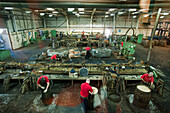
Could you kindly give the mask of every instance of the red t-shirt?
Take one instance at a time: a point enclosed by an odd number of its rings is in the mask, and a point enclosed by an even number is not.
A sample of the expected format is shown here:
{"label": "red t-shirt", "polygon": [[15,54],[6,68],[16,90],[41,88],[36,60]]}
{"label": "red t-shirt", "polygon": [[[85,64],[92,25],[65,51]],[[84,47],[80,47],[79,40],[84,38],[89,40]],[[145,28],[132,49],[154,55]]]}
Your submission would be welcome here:
{"label": "red t-shirt", "polygon": [[57,55],[54,55],[50,58],[53,59],[57,59]]}
{"label": "red t-shirt", "polygon": [[153,76],[151,77],[147,76],[150,74],[144,74],[140,77],[144,79],[144,81],[149,82],[147,83],[154,82],[154,80]]}
{"label": "red t-shirt", "polygon": [[46,76],[43,76],[39,77],[39,78],[37,82],[37,84],[40,84],[40,81],[42,77],[45,78],[47,84],[49,82],[49,78]]}
{"label": "red t-shirt", "polygon": [[89,93],[90,92],[88,91],[93,92],[93,90],[91,86],[86,82],[81,84],[81,88],[80,95],[84,97],[88,97]]}

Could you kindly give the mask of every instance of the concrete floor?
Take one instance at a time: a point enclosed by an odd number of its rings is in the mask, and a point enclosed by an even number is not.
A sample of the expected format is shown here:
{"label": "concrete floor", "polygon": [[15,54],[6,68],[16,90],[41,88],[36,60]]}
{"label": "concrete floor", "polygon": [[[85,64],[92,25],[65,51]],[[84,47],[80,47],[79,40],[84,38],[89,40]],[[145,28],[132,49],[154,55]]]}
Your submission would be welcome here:
{"label": "concrete floor", "polygon": [[[38,102],[40,95],[39,91],[36,91],[28,92],[22,96],[18,90],[19,89],[19,85],[15,84],[14,85],[9,91],[4,94],[8,94],[4,97],[3,93],[0,94],[0,102],[1,100],[0,107],[0,113],[3,112],[7,112],[5,113],[12,112],[24,113],[31,112],[36,112],[47,113],[51,112],[56,113],[54,112],[61,113],[70,113],[68,112],[75,113],[84,113],[80,104],[74,107],[58,106],[55,105],[45,106],[42,103]],[[167,77],[166,78],[162,78],[165,82],[167,87],[169,88],[170,84],[170,79],[169,72],[168,61],[170,57],[170,54],[168,54],[170,51],[170,46],[165,47],[155,46],[152,51],[151,60],[150,58],[149,64],[153,65],[153,66],[162,70]],[[35,60],[35,55],[44,51],[48,49],[46,41],[44,41],[39,43],[31,45],[28,47],[17,50],[11,51],[12,58],[5,61],[12,61],[23,62],[31,60]],[[149,113],[151,112],[148,110],[133,110],[132,111],[133,107],[129,108],[128,105],[130,103],[125,103],[126,99],[123,95],[122,98],[121,102],[117,103],[108,104],[108,101],[101,100],[106,104],[102,106],[107,105],[107,106],[104,107],[90,112],[95,113],[102,113],[100,112],[107,113],[140,113],[144,112]],[[159,106],[159,109],[162,109],[161,113],[166,113],[170,112],[170,107],[169,109],[170,103],[170,98],[163,97],[161,98],[157,98],[157,102]],[[147,57],[147,54],[148,48],[143,48],[141,45],[137,44],[135,56],[136,56],[136,60],[141,60],[145,61]],[[54,86],[55,94],[59,94],[60,91],[65,89],[71,86],[68,84],[63,84],[63,88],[60,82],[59,87],[57,83],[56,82]],[[96,59],[97,62],[101,62],[101,60],[103,60],[107,63],[115,62],[115,58],[107,59],[109,58],[103,58],[101,59]],[[31,104],[37,102],[39,103],[36,105],[40,107],[36,108],[35,104]],[[93,61],[93,59],[90,60],[86,63]],[[79,60],[81,61],[74,61],[77,62],[81,62],[84,60]],[[156,112],[152,111],[154,113],[159,113],[159,111]],[[79,93],[78,89],[76,93]],[[122,62],[124,61],[120,61],[118,62]]]}

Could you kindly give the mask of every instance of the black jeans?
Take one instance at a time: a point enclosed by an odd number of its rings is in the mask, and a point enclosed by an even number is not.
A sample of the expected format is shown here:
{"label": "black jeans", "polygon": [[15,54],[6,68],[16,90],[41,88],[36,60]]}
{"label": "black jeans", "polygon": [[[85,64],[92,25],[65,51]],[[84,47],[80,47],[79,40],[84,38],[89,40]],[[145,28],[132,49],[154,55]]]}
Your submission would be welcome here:
{"label": "black jeans", "polygon": [[80,96],[82,101],[82,105],[85,112],[87,112],[88,108],[88,98],[87,98]]}
{"label": "black jeans", "polygon": [[89,59],[90,55],[90,51],[88,49],[86,52],[85,59]]}

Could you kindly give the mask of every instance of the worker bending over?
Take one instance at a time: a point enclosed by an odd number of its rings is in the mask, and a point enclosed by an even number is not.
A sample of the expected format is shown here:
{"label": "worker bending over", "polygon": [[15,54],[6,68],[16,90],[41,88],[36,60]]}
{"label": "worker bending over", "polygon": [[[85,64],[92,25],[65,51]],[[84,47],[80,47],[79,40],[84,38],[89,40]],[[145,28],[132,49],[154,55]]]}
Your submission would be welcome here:
{"label": "worker bending over", "polygon": [[58,54],[56,54],[51,57],[51,61],[54,63],[57,59]]}
{"label": "worker bending over", "polygon": [[37,82],[38,87],[40,87],[42,91],[42,94],[47,92],[50,85],[49,78],[46,76],[43,76],[39,77],[39,78]]}
{"label": "worker bending over", "polygon": [[89,85],[90,83],[90,79],[87,79],[86,82],[81,84],[81,88],[80,95],[81,99],[83,102],[83,107],[85,111],[86,112],[87,112],[88,106],[88,97],[89,93],[93,94],[93,90],[91,86]]}
{"label": "worker bending over", "polygon": [[152,91],[155,87],[156,86],[152,83],[154,82],[153,72],[148,73],[150,74],[146,73],[148,74],[144,74],[141,76],[142,82],[142,83],[150,87]]}
{"label": "worker bending over", "polygon": [[90,52],[90,47],[86,47],[86,52],[85,59],[89,59],[90,55],[91,55]]}

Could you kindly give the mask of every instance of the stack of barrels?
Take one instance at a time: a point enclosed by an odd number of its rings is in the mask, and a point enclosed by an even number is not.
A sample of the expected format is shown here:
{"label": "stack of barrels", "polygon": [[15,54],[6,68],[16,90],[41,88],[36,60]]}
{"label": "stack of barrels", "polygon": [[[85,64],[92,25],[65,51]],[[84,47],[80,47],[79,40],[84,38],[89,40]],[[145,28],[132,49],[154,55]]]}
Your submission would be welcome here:
{"label": "stack of barrels", "polygon": [[78,50],[70,49],[69,52],[69,58],[74,57],[80,57],[80,51]]}
{"label": "stack of barrels", "polygon": [[74,49],[70,49],[69,52],[69,58],[75,57],[74,56]]}
{"label": "stack of barrels", "polygon": [[74,57],[80,57],[80,51],[79,50],[75,50],[74,53]]}

